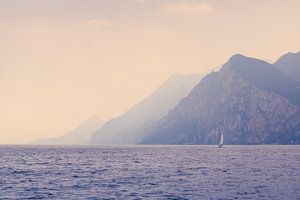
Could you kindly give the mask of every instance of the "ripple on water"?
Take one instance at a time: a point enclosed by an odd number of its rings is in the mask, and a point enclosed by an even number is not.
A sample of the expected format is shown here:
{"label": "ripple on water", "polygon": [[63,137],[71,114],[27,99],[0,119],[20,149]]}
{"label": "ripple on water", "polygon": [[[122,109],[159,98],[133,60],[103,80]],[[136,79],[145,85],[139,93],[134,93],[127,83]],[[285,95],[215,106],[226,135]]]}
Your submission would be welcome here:
{"label": "ripple on water", "polygon": [[0,199],[11,198],[18,198],[75,199],[79,198],[88,199],[142,199],[146,198],[155,199],[292,199],[300,199],[300,155],[300,146],[227,146],[220,150],[213,146],[129,146],[95,147],[15,146],[0,146]]}

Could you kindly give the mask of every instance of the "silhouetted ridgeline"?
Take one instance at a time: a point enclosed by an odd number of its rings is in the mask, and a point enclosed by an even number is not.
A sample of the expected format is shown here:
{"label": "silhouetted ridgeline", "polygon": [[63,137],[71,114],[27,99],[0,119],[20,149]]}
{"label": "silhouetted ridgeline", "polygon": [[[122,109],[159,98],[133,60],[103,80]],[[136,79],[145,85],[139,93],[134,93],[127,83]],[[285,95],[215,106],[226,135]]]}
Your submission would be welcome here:
{"label": "silhouetted ridgeline", "polygon": [[150,96],[130,109],[125,113],[119,117],[111,120],[104,124],[102,128],[93,133],[91,143],[94,144],[136,144],[141,142],[144,138],[148,136],[145,131],[146,127],[150,126],[158,121],[167,114],[169,110],[175,107],[182,98],[188,95],[188,94],[195,85],[200,82],[203,75],[176,75],[178,74],[172,76],[160,87]]}
{"label": "silhouetted ridgeline", "polygon": [[231,57],[218,72],[212,72],[204,77],[195,75],[185,76],[173,76],[152,95],[132,108],[121,116],[108,122],[101,128],[92,134],[91,144],[134,144],[138,143],[147,144],[217,144],[222,130],[225,137],[225,144],[300,144],[300,84],[299,80],[300,58],[300,53],[288,53],[280,58],[274,64],[237,54]]}
{"label": "silhouetted ridgeline", "polygon": [[40,145],[86,145],[90,143],[92,133],[102,127],[102,126],[104,122],[100,117],[97,116],[93,116],[86,121],[82,123],[76,128],[62,136],[53,138],[45,138],[30,142],[29,144]]}
{"label": "silhouetted ridgeline", "polygon": [[299,52],[296,60],[294,56],[285,56],[276,62],[280,69],[285,69],[282,63],[290,63],[288,59],[292,59],[293,68],[289,68],[287,75],[280,71],[275,66],[264,61],[239,55],[232,56],[219,72],[214,72],[206,76],[192,91],[189,95],[185,98],[161,120],[147,129],[149,137],[145,138],[141,143],[150,144],[217,144],[221,132],[224,132],[225,140],[225,144],[300,144],[300,83],[288,76],[294,73],[289,70],[297,72],[300,68],[299,57]]}
{"label": "silhouetted ridgeline", "polygon": [[290,53],[285,54],[278,59],[274,64],[277,67],[285,73],[286,75],[295,80],[300,81],[300,51],[296,53],[294,53],[288,52]]}

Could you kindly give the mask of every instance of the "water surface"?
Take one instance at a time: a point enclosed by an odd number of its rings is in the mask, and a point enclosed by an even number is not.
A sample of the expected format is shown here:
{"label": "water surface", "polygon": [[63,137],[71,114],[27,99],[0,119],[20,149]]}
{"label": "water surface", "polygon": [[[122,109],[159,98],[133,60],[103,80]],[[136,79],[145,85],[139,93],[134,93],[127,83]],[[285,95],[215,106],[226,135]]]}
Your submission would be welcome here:
{"label": "water surface", "polygon": [[214,146],[108,146],[104,147],[38,146],[0,146],[0,199],[37,199],[41,198],[52,199],[273,199],[300,199],[300,146],[284,146],[270,145],[268,146],[229,146],[219,149]]}

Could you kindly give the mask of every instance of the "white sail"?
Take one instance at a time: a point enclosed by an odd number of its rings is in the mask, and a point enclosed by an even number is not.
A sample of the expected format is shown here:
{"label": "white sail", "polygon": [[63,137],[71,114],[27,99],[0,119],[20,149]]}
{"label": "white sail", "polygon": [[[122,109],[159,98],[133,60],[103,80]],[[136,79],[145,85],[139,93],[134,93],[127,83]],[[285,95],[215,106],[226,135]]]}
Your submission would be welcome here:
{"label": "white sail", "polygon": [[224,143],[224,136],[223,132],[222,132],[219,145],[218,146],[218,147],[222,147]]}
{"label": "white sail", "polygon": [[220,142],[220,145],[223,145],[224,141],[224,135],[222,131]]}

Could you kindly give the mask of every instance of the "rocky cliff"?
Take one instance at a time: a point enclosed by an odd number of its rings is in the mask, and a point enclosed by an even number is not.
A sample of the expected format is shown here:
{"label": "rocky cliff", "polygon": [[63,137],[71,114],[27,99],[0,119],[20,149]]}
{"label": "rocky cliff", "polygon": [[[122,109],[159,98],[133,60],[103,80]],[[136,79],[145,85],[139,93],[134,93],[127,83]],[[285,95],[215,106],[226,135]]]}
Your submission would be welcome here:
{"label": "rocky cliff", "polygon": [[219,140],[221,131],[224,132],[225,140],[225,144],[300,144],[300,85],[286,76],[279,70],[272,65],[260,60],[250,58],[240,55],[235,55],[227,62],[219,72],[214,72],[205,77],[192,91],[189,95],[185,98],[159,122],[155,124],[147,130],[151,133],[149,137],[142,142],[148,144],[217,144]]}

